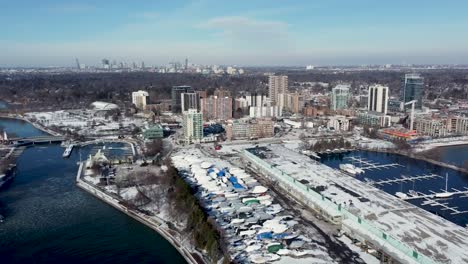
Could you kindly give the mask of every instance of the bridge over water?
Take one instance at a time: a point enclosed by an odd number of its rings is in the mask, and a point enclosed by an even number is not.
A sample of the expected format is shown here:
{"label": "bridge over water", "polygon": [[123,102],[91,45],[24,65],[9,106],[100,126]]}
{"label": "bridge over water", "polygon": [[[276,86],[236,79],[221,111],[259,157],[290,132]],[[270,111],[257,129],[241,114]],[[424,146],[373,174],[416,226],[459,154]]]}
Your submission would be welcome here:
{"label": "bridge over water", "polygon": [[44,136],[40,136],[26,137],[21,137],[9,138],[9,141],[19,146],[33,145],[36,144],[42,144],[59,143],[65,140],[65,136],[57,136],[48,135]]}

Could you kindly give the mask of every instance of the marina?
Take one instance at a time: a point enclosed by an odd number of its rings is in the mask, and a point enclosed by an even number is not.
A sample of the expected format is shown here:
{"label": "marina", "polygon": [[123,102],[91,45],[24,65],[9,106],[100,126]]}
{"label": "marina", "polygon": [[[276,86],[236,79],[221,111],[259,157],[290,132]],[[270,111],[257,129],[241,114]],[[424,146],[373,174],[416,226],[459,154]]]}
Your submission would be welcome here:
{"label": "marina", "polygon": [[[468,214],[464,211],[468,211],[468,204],[466,203],[468,183],[468,178],[464,173],[447,168],[439,166],[420,160],[412,159],[405,156],[387,153],[360,151],[355,151],[348,154],[342,154],[331,156],[323,156],[321,160],[324,164],[338,169],[340,164],[348,162],[350,157],[359,157],[380,165],[396,163],[402,165],[388,167],[384,170],[365,170],[365,173],[353,177],[369,185],[377,187],[386,192],[444,218],[463,227],[468,223]],[[426,202],[422,204],[426,199],[435,200],[444,199],[445,207],[439,206],[431,206]],[[436,197],[436,193],[442,196],[447,192],[452,193],[450,198]],[[448,207],[453,208],[461,213],[445,209]],[[446,175],[448,175],[448,183],[446,180]],[[458,145],[456,149],[461,149]]]}
{"label": "marina", "polygon": [[[394,241],[390,244],[399,246],[395,248],[387,248],[386,252],[398,259],[402,253],[399,249],[409,247],[429,258],[419,263],[445,263],[454,255],[460,256],[460,264],[466,257],[463,248],[468,245],[458,243],[468,236],[464,227],[465,214],[452,214],[443,207],[423,206],[417,203],[410,204],[394,196],[397,191],[405,192],[400,184],[412,184],[416,181],[397,184],[388,184],[381,186],[386,189],[380,190],[363,182],[365,177],[384,180],[389,175],[414,174],[426,171],[423,167],[411,170],[419,161],[408,160],[404,163],[401,156],[394,159],[383,160],[390,155],[383,154],[381,160],[374,159],[381,154],[360,152],[349,155],[362,155],[367,159],[383,164],[398,163],[406,166],[392,166],[385,170],[369,170],[362,174],[352,177],[310,159],[306,160],[300,154],[277,145],[246,150],[254,155],[247,154],[249,161],[253,162],[265,170],[265,175],[272,175],[276,180],[284,179],[287,188],[313,205],[331,220],[342,224],[344,229],[360,236],[365,236],[366,240],[383,247],[389,243],[385,241],[390,235]],[[332,161],[335,169],[346,160],[344,154],[339,154],[336,159],[322,159],[324,163]],[[422,181],[413,187],[420,188],[431,181],[440,181],[441,176]],[[425,241],[431,242],[422,243],[414,238],[422,232],[428,235]],[[443,213],[444,218],[452,219],[456,222],[461,222],[459,226],[440,217]],[[460,206],[454,210],[463,211],[462,205],[455,205],[447,204],[451,207]],[[433,171],[434,174],[441,175],[442,171]],[[430,211],[438,212],[439,216]],[[464,203],[458,200],[458,204]]]}

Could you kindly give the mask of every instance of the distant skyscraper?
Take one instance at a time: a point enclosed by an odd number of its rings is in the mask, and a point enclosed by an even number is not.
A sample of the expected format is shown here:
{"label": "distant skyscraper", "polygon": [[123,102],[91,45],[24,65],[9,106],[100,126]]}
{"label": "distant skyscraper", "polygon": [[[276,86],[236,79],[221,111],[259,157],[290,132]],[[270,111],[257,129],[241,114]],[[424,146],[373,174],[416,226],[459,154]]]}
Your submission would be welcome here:
{"label": "distant skyscraper", "polygon": [[279,94],[283,94],[288,92],[288,76],[276,76],[272,75],[270,76],[269,77],[269,98],[271,102],[272,105],[276,105],[279,100],[278,96]]}
{"label": "distant skyscraper", "polygon": [[388,100],[388,94],[389,90],[388,87],[380,85],[374,85],[369,87],[368,98],[368,110],[382,113],[387,114]]}
{"label": "distant skyscraper", "polygon": [[78,58],[76,58],[76,65],[78,70],[80,70],[81,69],[80,64]]}
{"label": "distant skyscraper", "polygon": [[141,69],[145,69],[145,64],[143,60],[141,63]]}
{"label": "distant skyscraper", "polygon": [[132,103],[139,109],[145,110],[147,103],[147,99],[149,95],[148,92],[140,90],[136,92],[133,92],[132,95]]}
{"label": "distant skyscraper", "polygon": [[[422,107],[422,99],[423,85],[424,79],[418,74],[405,74],[405,76],[403,80],[402,81],[402,92],[401,99],[404,103],[409,102],[413,100],[417,100],[415,107],[417,109],[421,109]],[[406,105],[405,108],[406,110]]]}
{"label": "distant skyscraper", "polygon": [[188,68],[188,58],[185,59],[185,64],[184,69],[187,70]]}
{"label": "distant skyscraper", "polygon": [[107,69],[111,68],[110,67],[110,63],[108,59],[102,59],[102,68]]}
{"label": "distant skyscraper", "polygon": [[349,85],[345,85],[339,84],[341,85],[338,85],[332,89],[331,98],[331,109],[335,111],[339,109],[344,109],[348,108],[349,91],[350,87]]}
{"label": "distant skyscraper", "polygon": [[181,111],[184,112],[189,110],[190,109],[195,109],[200,110],[200,99],[199,94],[194,92],[195,93],[182,93],[181,96]]}
{"label": "distant skyscraper", "polygon": [[183,113],[183,126],[184,136],[186,144],[196,143],[200,141],[203,137],[203,118],[202,113],[200,113],[195,109],[189,109],[189,110]]}
{"label": "distant skyscraper", "polygon": [[172,89],[172,105],[171,103],[172,112],[176,113],[180,113],[181,111],[181,94],[184,93],[193,93],[194,91],[192,87],[188,86],[173,86]]}

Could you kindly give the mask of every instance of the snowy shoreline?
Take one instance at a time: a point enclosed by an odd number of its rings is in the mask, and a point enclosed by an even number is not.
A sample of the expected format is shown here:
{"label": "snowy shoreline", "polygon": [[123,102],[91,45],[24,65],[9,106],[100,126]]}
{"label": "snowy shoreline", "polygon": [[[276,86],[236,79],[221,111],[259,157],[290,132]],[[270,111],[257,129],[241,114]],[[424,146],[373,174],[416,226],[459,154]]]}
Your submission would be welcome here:
{"label": "snowy shoreline", "polygon": [[191,252],[188,248],[184,247],[182,241],[179,241],[176,237],[172,236],[168,230],[163,229],[162,225],[165,223],[157,222],[156,224],[155,220],[144,214],[140,212],[128,208],[121,203],[122,201],[106,193],[95,186],[85,181],[81,178],[83,166],[84,163],[80,163],[76,179],[77,186],[91,194],[97,198],[126,214],[128,216],[147,226],[158,233],[176,249],[189,264],[199,264],[199,262],[194,258],[192,254],[195,253],[200,254],[197,252]]}

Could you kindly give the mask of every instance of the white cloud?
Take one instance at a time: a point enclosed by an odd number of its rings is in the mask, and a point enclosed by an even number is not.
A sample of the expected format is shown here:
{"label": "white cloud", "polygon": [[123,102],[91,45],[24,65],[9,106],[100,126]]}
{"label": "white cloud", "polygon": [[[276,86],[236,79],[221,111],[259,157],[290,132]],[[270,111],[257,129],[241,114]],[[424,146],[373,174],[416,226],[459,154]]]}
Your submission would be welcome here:
{"label": "white cloud", "polygon": [[195,27],[199,29],[210,30],[214,32],[213,36],[220,37],[223,43],[234,47],[249,48],[257,48],[261,47],[265,49],[272,49],[285,48],[291,44],[291,38],[288,29],[288,24],[280,21],[260,20],[242,16],[227,16],[223,17],[217,17],[198,24]]}

